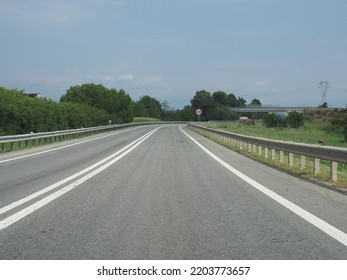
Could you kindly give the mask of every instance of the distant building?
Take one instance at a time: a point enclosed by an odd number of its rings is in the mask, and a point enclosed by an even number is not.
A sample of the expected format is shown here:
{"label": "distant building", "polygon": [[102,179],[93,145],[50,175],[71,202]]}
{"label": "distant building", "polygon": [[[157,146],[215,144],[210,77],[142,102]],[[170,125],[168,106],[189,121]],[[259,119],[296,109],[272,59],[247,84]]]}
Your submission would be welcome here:
{"label": "distant building", "polygon": [[26,95],[31,98],[42,98],[42,95],[39,93],[23,93]]}

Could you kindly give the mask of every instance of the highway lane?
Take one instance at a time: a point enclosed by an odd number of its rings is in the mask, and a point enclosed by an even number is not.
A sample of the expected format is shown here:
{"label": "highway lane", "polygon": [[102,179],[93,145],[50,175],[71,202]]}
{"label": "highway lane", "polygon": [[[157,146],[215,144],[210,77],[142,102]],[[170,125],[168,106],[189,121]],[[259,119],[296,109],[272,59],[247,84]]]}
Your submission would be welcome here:
{"label": "highway lane", "polygon": [[[184,131],[216,156],[265,187],[343,232],[347,232],[347,200],[345,196],[280,172],[231,151],[186,129],[180,130],[178,125],[168,125],[154,132],[141,142],[136,142],[127,149],[107,161],[109,165],[75,187],[0,231],[0,259],[347,259],[347,247],[338,240],[291,211],[224,167],[204,151],[186,135]],[[146,127],[127,131],[111,136],[54,152],[15,161],[0,163],[1,193],[1,208],[7,204],[65,178],[98,162],[125,147],[155,128]],[[0,216],[1,220],[14,216],[21,210],[55,194],[53,190]],[[104,163],[59,187],[62,191],[94,170],[103,167]],[[27,171],[13,183],[7,176],[15,176],[19,167]],[[119,155],[124,155],[112,163]],[[3,184],[2,177],[7,183]],[[58,175],[54,175],[57,168]]]}
{"label": "highway lane", "polygon": [[139,127],[137,128],[124,129],[105,134],[101,134],[86,138],[69,141],[61,142],[49,145],[7,154],[0,156],[0,205],[6,205],[19,197],[28,195],[41,189],[50,183],[59,181],[85,168],[94,164],[102,159],[119,150],[142,135],[153,129],[150,127]]}

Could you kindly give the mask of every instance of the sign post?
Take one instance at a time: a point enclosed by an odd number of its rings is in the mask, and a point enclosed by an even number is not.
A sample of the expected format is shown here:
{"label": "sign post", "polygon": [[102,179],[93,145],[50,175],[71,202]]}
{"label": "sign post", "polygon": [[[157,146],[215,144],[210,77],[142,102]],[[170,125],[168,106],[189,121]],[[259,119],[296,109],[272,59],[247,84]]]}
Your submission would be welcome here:
{"label": "sign post", "polygon": [[200,109],[196,109],[196,111],[195,112],[198,117],[198,122],[200,122],[200,115],[202,115],[202,110]]}

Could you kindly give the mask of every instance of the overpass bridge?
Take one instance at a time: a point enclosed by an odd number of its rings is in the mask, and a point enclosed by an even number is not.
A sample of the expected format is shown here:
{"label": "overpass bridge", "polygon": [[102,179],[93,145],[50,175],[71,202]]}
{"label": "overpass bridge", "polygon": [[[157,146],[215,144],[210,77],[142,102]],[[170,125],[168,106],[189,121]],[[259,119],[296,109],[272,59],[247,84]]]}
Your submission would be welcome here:
{"label": "overpass bridge", "polygon": [[268,106],[270,107],[252,106],[248,106],[250,107],[234,107],[230,108],[232,111],[240,113],[273,113],[282,112],[284,113],[293,111],[300,112],[301,112],[308,109],[318,109],[315,107],[279,107],[281,106],[272,107]]}

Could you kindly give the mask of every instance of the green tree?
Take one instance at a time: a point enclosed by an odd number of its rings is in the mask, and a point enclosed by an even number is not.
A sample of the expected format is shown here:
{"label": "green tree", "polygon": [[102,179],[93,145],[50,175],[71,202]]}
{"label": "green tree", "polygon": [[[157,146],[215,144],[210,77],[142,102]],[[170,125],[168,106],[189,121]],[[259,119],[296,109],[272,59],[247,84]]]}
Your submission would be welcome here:
{"label": "green tree", "polygon": [[213,92],[212,96],[215,102],[219,104],[224,106],[228,106],[229,104],[229,100],[228,96],[225,92],[221,91],[218,91],[214,93]]}
{"label": "green tree", "polygon": [[290,111],[286,117],[286,120],[289,126],[293,128],[297,128],[303,125],[304,124],[304,120],[303,115],[304,114],[294,111],[291,112]]}
{"label": "green tree", "polygon": [[162,111],[161,104],[159,101],[154,98],[147,95],[146,96],[142,96],[138,102],[144,105],[144,107],[145,107],[149,117],[160,119],[161,119],[161,115]]}
{"label": "green tree", "polygon": [[232,94],[228,94],[228,105],[231,107],[239,107],[245,105],[241,103],[239,99],[237,99],[235,95],[231,93]]}
{"label": "green tree", "polygon": [[191,106],[188,105],[183,108],[183,109],[178,112],[179,118],[177,119],[184,121],[192,121],[197,120],[197,116],[195,115],[194,110]]}
{"label": "green tree", "polygon": [[277,127],[279,122],[279,118],[280,118],[279,116],[273,113],[269,113],[271,114],[266,114],[263,119],[264,123],[265,126],[268,127]]}
{"label": "green tree", "polygon": [[100,84],[97,85],[93,83],[86,84],[73,86],[72,86],[67,90],[66,95],[64,95],[60,98],[60,102],[69,102],[85,104],[94,107],[105,110],[108,105],[109,100],[108,95],[109,90],[107,88]]}
{"label": "green tree", "polygon": [[216,104],[213,98],[212,97],[210,92],[203,90],[199,90],[201,91],[197,91],[195,95],[191,100],[191,104],[194,111],[194,113],[196,109],[202,109],[202,115],[201,120],[208,120],[206,117],[209,111],[214,108]]}
{"label": "green tree", "polygon": [[261,106],[261,103],[259,99],[253,99],[250,104],[252,106]]}
{"label": "green tree", "polygon": [[323,104],[318,106],[318,108],[328,108],[328,104],[329,103],[325,102]]}
{"label": "green tree", "polygon": [[166,100],[165,100],[161,102],[161,105],[162,111],[172,111],[172,108],[171,110],[170,105],[168,101]]}
{"label": "green tree", "polygon": [[60,102],[69,102],[83,104],[103,110],[107,112],[113,116],[117,120],[115,121],[121,123],[126,122],[131,122],[133,118],[133,106],[131,97],[123,90],[109,89],[100,84],[96,85],[96,84],[91,83],[81,85],[73,86],[68,89],[66,95],[64,95],[60,98]]}
{"label": "green tree", "polygon": [[68,102],[58,103],[50,100],[37,98],[30,98],[20,91],[14,90],[8,90],[4,88],[0,88],[0,133],[9,135],[12,134],[20,134],[34,132],[41,132],[48,131],[70,129],[84,127],[104,125],[108,124],[108,120],[112,119],[114,123],[117,118],[103,110],[83,104]]}
{"label": "green tree", "polygon": [[241,107],[245,106],[247,102],[243,97],[239,97],[238,100]]}
{"label": "green tree", "polygon": [[208,111],[207,115],[207,119],[210,120],[234,120],[238,119],[238,117],[236,113],[232,111],[227,107],[222,105],[218,105]]}
{"label": "green tree", "polygon": [[133,112],[135,117],[149,117],[149,115],[146,108],[144,104],[139,102],[133,102]]}

